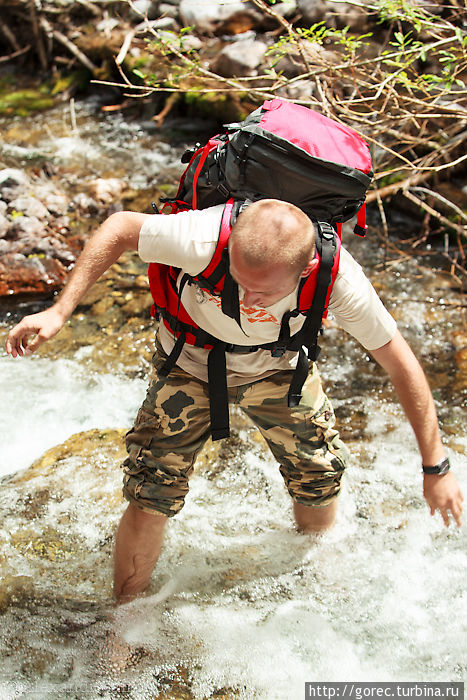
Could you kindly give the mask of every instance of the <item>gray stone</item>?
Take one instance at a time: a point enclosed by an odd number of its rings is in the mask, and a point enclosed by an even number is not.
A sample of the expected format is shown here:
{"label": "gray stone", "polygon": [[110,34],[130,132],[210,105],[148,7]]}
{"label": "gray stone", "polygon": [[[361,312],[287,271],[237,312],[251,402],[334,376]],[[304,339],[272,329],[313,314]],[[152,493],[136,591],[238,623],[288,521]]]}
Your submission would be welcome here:
{"label": "gray stone", "polygon": [[70,206],[72,210],[77,210],[84,214],[89,214],[93,215],[99,213],[99,205],[92,197],[82,192],[75,195],[71,202]]}
{"label": "gray stone", "polygon": [[7,203],[1,200],[0,201],[0,215],[5,215],[7,211]]}
{"label": "gray stone", "polygon": [[159,4],[159,14],[163,17],[170,17],[177,20],[179,19],[179,7],[175,4],[171,4],[167,2],[164,2]]}
{"label": "gray stone", "polygon": [[89,183],[89,190],[92,196],[99,202],[103,204],[110,204],[120,200],[122,194],[127,187],[127,183],[121,179],[115,178],[97,178]]}
{"label": "gray stone", "polygon": [[153,20],[143,21],[135,27],[139,34],[144,34],[146,30],[147,32],[151,33],[151,30],[166,31],[178,32],[179,28],[178,23],[175,18],[167,16]]}
{"label": "gray stone", "polygon": [[25,217],[35,217],[36,219],[45,220],[49,218],[49,211],[37,198],[30,196],[20,196],[10,201],[8,208],[9,213],[15,212],[19,212],[23,213]]}
{"label": "gray stone", "polygon": [[14,221],[10,223],[6,237],[9,239],[14,240],[20,239],[26,237],[36,237],[40,238],[43,237],[45,229],[44,223],[33,217],[21,216],[14,219]]}
{"label": "gray stone", "polygon": [[10,223],[10,222],[4,215],[0,213],[0,239],[4,238],[8,230]]}
{"label": "gray stone", "polygon": [[29,185],[29,180],[22,170],[10,168],[0,170],[0,190],[3,190],[3,188],[12,188],[23,187]]}
{"label": "gray stone", "polygon": [[267,47],[265,43],[255,40],[242,40],[226,46],[222,49],[220,53],[212,63],[212,69],[225,77],[240,77],[257,74],[256,68],[260,65],[264,57]]}
{"label": "gray stone", "polygon": [[347,26],[352,30],[364,32],[368,29],[369,25],[368,11],[363,7],[344,2],[335,2],[332,0],[327,0],[326,5],[326,9],[324,19],[327,25],[339,28],[343,28]]}
{"label": "gray stone", "polygon": [[43,203],[50,213],[55,216],[62,216],[67,213],[68,207],[68,198],[63,193],[57,192],[48,194],[42,199]]}
{"label": "gray stone", "polygon": [[272,9],[278,14],[283,17],[288,18],[293,16],[296,14],[298,7],[296,0],[284,0],[281,2],[279,2],[273,5],[271,9]]}
{"label": "gray stone", "polygon": [[150,20],[158,19],[159,15],[159,3],[151,0],[133,0],[130,10],[130,18],[134,21],[141,21],[142,18],[146,17]]}
{"label": "gray stone", "polygon": [[211,0],[181,0],[180,5],[180,15],[184,26],[189,26],[194,25],[196,29],[202,32],[207,32],[214,31],[218,24],[227,20],[235,14],[245,12],[245,3],[234,0],[225,0],[221,3],[214,2]]}
{"label": "gray stone", "polygon": [[[287,78],[294,78],[306,72],[307,68],[300,53],[294,46],[288,53],[279,60],[275,66],[276,71],[282,74]],[[331,65],[339,60],[339,56],[325,49],[317,43],[302,42],[303,53],[309,66],[318,66]]]}
{"label": "gray stone", "polygon": [[316,88],[314,81],[307,79],[301,79],[303,80],[298,80],[281,88],[277,91],[277,95],[292,100],[309,100],[313,95]]}
{"label": "gray stone", "polygon": [[302,15],[304,20],[311,25],[324,19],[326,12],[326,2],[323,0],[298,0],[298,10]]}

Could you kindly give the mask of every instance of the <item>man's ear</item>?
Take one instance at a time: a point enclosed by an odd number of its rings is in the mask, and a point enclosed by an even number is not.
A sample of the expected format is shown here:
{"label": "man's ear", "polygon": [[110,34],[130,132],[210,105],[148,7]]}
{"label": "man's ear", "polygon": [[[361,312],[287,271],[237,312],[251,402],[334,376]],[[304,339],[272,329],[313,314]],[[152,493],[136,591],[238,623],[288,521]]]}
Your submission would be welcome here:
{"label": "man's ear", "polygon": [[309,261],[309,262],[303,271],[300,276],[302,278],[308,276],[319,264],[319,259],[315,258]]}

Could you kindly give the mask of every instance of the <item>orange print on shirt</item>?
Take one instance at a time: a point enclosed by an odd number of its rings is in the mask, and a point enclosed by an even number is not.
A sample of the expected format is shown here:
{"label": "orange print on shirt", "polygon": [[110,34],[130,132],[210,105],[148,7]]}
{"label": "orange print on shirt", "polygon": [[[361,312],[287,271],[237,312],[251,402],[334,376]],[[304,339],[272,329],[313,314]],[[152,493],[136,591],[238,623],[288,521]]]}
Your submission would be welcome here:
{"label": "orange print on shirt", "polygon": [[[265,309],[259,308],[244,307],[242,300],[240,300],[240,311],[243,316],[245,316],[249,323],[272,323],[279,326],[280,324],[277,318]],[[205,294],[212,303],[213,301],[220,310],[221,308],[221,298],[213,295],[206,290],[203,290]]]}
{"label": "orange print on shirt", "polygon": [[264,323],[273,323],[280,326],[279,322],[271,313],[264,309],[252,308],[244,306],[242,301],[240,299],[240,309],[241,313],[248,317],[247,318],[248,322],[253,323],[257,322]]}

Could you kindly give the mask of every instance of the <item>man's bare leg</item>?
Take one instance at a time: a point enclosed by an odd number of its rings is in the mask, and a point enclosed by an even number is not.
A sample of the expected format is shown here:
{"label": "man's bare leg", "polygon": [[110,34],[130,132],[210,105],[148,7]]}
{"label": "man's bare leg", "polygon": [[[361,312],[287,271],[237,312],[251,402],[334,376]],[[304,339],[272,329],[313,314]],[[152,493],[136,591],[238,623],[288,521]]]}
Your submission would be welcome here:
{"label": "man's bare leg", "polygon": [[304,533],[319,532],[328,529],[333,525],[337,510],[337,497],[329,505],[320,507],[308,507],[293,501],[293,510],[298,529]]}
{"label": "man's bare leg", "polygon": [[166,516],[157,512],[151,513],[142,510],[130,503],[123,515],[117,530],[114,559],[114,594],[118,604],[130,601],[138,594],[146,589],[153,569],[159,557],[162,545],[164,527],[167,520]]}

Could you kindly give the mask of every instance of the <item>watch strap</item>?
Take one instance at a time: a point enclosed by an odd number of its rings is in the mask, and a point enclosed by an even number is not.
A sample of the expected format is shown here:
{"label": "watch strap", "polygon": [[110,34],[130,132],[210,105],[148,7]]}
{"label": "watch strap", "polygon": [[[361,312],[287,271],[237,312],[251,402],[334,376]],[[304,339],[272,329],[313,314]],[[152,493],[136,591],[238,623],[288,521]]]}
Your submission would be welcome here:
{"label": "watch strap", "polygon": [[436,474],[441,475],[445,474],[449,471],[450,467],[449,457],[447,457],[437,464],[432,466],[428,466],[422,465],[422,469],[425,474]]}

